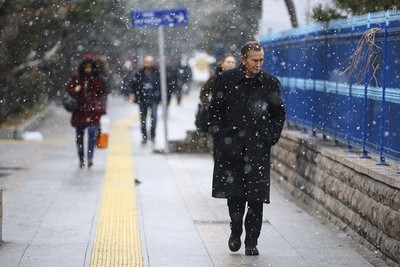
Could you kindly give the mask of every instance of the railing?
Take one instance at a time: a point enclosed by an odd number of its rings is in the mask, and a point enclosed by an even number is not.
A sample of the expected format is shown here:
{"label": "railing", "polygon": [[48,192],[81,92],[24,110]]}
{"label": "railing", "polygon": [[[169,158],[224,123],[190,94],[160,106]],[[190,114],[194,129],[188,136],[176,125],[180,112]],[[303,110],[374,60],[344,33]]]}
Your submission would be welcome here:
{"label": "railing", "polygon": [[400,157],[400,11],[387,11],[360,16],[349,20],[341,20],[325,25],[319,24],[284,32],[263,36],[261,40],[265,54],[264,70],[278,76],[282,84],[284,101],[287,109],[287,121],[303,129],[312,129],[313,134],[320,132],[325,137],[346,143],[350,152],[353,146],[359,147],[363,150],[362,157],[368,157],[368,151],[380,154],[379,164],[386,164],[385,157],[399,161]]}

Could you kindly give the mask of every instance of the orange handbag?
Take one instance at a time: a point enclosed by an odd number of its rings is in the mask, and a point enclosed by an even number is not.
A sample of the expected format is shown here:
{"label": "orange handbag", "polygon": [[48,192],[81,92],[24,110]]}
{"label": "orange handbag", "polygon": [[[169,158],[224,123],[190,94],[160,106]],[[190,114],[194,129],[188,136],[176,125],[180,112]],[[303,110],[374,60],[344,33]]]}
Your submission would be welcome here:
{"label": "orange handbag", "polygon": [[102,133],[100,132],[97,137],[96,144],[97,148],[107,148],[108,146],[108,137],[109,137],[108,133]]}
{"label": "orange handbag", "polygon": [[106,148],[108,147],[108,143],[110,128],[110,121],[108,117],[109,116],[103,115],[100,120],[100,126],[98,132],[96,143],[97,148],[102,148],[100,149]]}

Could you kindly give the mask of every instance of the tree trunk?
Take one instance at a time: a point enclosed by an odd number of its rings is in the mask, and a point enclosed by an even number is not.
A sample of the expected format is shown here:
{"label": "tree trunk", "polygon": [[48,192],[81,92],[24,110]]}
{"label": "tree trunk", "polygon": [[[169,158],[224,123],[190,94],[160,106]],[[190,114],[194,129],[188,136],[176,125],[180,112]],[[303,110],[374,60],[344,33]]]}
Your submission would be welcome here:
{"label": "tree trunk", "polygon": [[298,26],[297,17],[295,7],[293,1],[294,0],[284,0],[289,14],[291,23],[293,28],[297,28]]}

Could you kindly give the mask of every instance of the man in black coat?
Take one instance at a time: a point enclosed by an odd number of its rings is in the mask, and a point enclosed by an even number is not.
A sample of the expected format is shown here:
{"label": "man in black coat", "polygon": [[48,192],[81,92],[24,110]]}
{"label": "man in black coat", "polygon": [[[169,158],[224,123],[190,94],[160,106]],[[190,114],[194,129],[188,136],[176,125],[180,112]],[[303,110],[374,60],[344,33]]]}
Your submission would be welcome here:
{"label": "man in black coat", "polygon": [[139,107],[141,124],[142,138],[142,144],[146,144],[148,137],[147,128],[146,124],[148,111],[150,108],[151,112],[150,141],[154,143],[155,139],[156,131],[157,118],[158,106],[161,100],[161,88],[160,83],[159,72],[154,63],[154,58],[151,56],[146,56],[144,60],[144,67],[138,71],[135,75],[131,85],[130,100],[138,103]]}
{"label": "man in black coat", "polygon": [[263,203],[270,203],[270,149],[279,139],[283,128],[285,117],[285,110],[280,93],[280,83],[277,78],[261,70],[264,56],[263,48],[258,42],[252,41],[245,44],[241,51],[241,67],[221,73],[216,79],[210,106],[210,125],[214,140],[215,152],[214,157],[215,161],[213,179],[212,196],[218,198],[227,198],[230,220],[231,233],[228,244],[231,251],[238,251],[241,246],[241,238],[244,214],[247,202],[247,213],[245,219],[245,255],[259,255],[257,247],[257,241],[261,231],[263,214]]}

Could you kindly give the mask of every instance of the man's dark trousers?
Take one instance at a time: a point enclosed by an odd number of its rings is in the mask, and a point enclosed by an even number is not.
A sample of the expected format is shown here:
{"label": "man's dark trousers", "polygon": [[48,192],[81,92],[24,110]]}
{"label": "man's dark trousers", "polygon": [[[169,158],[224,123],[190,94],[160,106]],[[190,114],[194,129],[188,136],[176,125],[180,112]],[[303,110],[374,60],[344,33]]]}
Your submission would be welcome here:
{"label": "man's dark trousers", "polygon": [[262,225],[263,211],[263,202],[247,201],[245,197],[229,197],[227,202],[229,210],[229,214],[231,219],[230,227],[231,225],[231,234],[235,236],[241,236],[242,232],[243,219],[247,202],[247,213],[245,217],[245,230],[246,234],[244,242],[245,246],[252,246],[252,247],[257,245],[257,241],[260,235]]}

